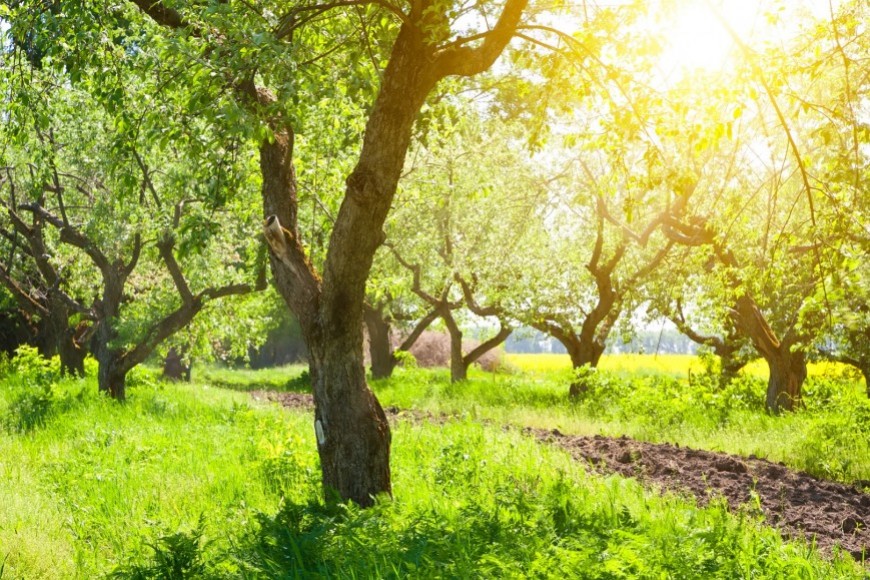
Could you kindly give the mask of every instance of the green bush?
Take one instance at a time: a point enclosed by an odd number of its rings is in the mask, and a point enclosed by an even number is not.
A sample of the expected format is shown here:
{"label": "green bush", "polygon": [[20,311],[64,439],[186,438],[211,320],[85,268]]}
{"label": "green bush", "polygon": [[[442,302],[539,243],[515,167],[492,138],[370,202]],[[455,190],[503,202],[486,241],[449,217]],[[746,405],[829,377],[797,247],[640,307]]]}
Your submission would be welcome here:
{"label": "green bush", "polygon": [[9,432],[27,432],[44,425],[52,412],[55,399],[53,385],[59,375],[57,364],[42,358],[34,347],[22,346],[16,350],[16,355],[8,364],[9,370],[6,379],[8,405],[0,418],[0,424]]}

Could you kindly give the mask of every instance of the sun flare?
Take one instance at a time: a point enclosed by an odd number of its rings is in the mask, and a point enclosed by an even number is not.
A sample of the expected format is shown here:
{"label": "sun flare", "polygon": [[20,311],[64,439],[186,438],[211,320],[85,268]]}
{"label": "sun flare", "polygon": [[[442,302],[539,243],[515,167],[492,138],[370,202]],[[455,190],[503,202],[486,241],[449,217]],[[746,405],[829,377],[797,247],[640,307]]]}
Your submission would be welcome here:
{"label": "sun flare", "polygon": [[664,33],[666,42],[665,47],[660,59],[660,65],[665,75],[682,74],[699,69],[715,70],[723,68],[729,58],[737,48],[732,32],[742,39],[748,39],[756,28],[760,15],[759,3],[751,0],[733,0],[714,6],[706,2],[699,0],[686,5],[677,13]]}

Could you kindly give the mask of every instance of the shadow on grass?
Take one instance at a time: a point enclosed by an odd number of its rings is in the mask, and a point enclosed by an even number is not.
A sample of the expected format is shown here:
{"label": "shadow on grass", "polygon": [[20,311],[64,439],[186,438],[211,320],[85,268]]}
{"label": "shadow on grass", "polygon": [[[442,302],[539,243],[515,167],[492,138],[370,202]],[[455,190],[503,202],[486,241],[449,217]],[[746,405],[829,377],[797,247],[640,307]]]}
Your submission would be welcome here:
{"label": "shadow on grass", "polygon": [[257,370],[207,369],[195,380],[215,387],[245,392],[258,391],[262,390],[266,391],[311,393],[311,382],[309,373],[306,367],[302,365],[293,365],[286,367]]}

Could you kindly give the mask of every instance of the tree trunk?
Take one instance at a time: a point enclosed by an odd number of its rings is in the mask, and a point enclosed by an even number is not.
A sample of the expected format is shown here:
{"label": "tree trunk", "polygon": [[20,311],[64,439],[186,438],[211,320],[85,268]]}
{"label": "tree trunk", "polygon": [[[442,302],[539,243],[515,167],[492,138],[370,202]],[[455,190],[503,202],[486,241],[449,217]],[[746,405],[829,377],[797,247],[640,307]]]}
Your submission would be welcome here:
{"label": "tree trunk", "polygon": [[467,379],[467,371],[468,365],[464,359],[462,347],[463,334],[452,315],[451,311],[447,305],[441,305],[441,316],[447,327],[450,338],[450,360],[451,382],[460,382]]}
{"label": "tree trunk", "polygon": [[767,363],[770,371],[766,400],[766,408],[770,411],[776,413],[782,410],[790,411],[800,406],[802,385],[807,375],[807,367],[804,353],[799,351],[792,352],[791,347],[794,343],[794,336],[780,340],[769,325],[752,297],[746,294],[739,296],[732,312],[732,318],[739,331],[745,336],[749,337],[754,347]]}
{"label": "tree trunk", "polygon": [[767,392],[766,407],[773,412],[777,412],[781,410],[792,411],[801,405],[801,396],[802,386],[807,376],[807,367],[804,352],[791,352],[783,347],[777,354],[766,359],[770,372]]}
{"label": "tree trunk", "polygon": [[364,319],[368,333],[372,378],[377,379],[389,378],[392,374],[396,364],[396,360],[394,356],[390,337],[391,331],[390,325],[383,315],[382,311],[371,307],[366,307],[364,311]]}
{"label": "tree trunk", "polygon": [[[365,288],[375,252],[384,240],[383,227],[400,179],[414,124],[427,95],[439,80],[449,74],[472,75],[487,69],[508,42],[525,6],[525,0],[508,0],[494,31],[489,34],[479,48],[446,51],[446,56],[435,56],[425,34],[417,26],[427,24],[432,14],[415,14],[401,26],[382,76],[380,88],[370,110],[358,162],[346,181],[346,191],[334,223],[321,278],[316,275],[298,238],[296,219],[296,184],[292,169],[292,130],[278,118],[272,125],[274,141],[261,145],[262,188],[268,241],[272,250],[272,267],[278,289],[299,320],[311,354],[310,368],[314,387],[316,433],[325,489],[363,506],[372,505],[374,496],[391,493],[389,457],[391,436],[384,412],[365,380],[362,331]],[[262,101],[266,96],[259,90],[255,96]],[[287,230],[281,230],[280,223],[287,224]]]}
{"label": "tree trunk", "polygon": [[103,294],[101,299],[96,302],[95,307],[97,314],[94,331],[90,341],[90,349],[98,363],[98,387],[100,392],[104,392],[118,401],[124,401],[126,396],[125,385],[128,368],[123,368],[121,364],[123,353],[121,349],[109,347],[117,335],[114,325],[119,314],[122,295],[126,277],[122,272],[108,269],[102,270],[103,282]]}
{"label": "tree trunk", "polygon": [[182,356],[175,347],[171,347],[164,358],[163,371],[163,378],[174,381],[180,381],[182,380],[190,382],[191,364],[185,365]]}
{"label": "tree trunk", "polygon": [[[592,368],[596,368],[605,349],[605,345],[593,340],[583,340],[575,336],[570,345],[566,344],[572,364],[572,368],[576,370],[585,366]],[[588,385],[582,379],[573,381],[569,388],[569,397],[573,398],[577,397],[588,389]]]}
{"label": "tree trunk", "polygon": [[315,429],[322,470],[322,481],[327,498],[351,500],[364,507],[372,505],[376,496],[382,494],[391,494],[390,459],[391,435],[388,422],[380,404],[366,383],[362,352],[361,331],[359,338],[336,336],[309,339],[309,346],[311,353],[310,369],[315,399]]}
{"label": "tree trunk", "polygon": [[84,361],[87,355],[86,349],[82,348],[76,340],[76,329],[72,328],[67,328],[64,332],[58,348],[61,366],[61,373],[81,377],[85,377]]}
{"label": "tree trunk", "polygon": [[37,331],[36,344],[39,354],[44,358],[48,360],[58,353],[58,346],[62,341],[63,333],[65,329],[65,325],[59,326],[57,318],[50,315],[41,319],[37,326]]}
{"label": "tree trunk", "polygon": [[865,381],[865,386],[868,398],[870,398],[870,362],[862,365],[860,369]]}
{"label": "tree trunk", "polygon": [[98,363],[98,383],[99,391],[107,393],[111,398],[123,402],[126,397],[126,375],[128,371],[121,364],[121,352],[115,349],[111,349],[107,347],[98,349],[95,353]]}

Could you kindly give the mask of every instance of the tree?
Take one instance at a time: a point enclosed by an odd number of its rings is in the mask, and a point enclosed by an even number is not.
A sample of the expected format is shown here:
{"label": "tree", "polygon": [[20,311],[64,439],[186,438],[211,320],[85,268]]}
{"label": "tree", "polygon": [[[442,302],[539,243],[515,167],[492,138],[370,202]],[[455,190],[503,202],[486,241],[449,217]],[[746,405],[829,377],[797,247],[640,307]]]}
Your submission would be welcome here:
{"label": "tree", "polygon": [[353,17],[352,6],[306,4],[287,9],[277,4],[260,13],[246,5],[170,5],[150,0],[138,0],[133,3],[159,26],[176,31],[164,35],[175,52],[191,51],[206,70],[218,71],[242,107],[265,128],[259,146],[265,233],[272,250],[272,268],[278,289],[300,322],[308,346],[315,399],[315,426],[325,488],[362,505],[370,505],[375,495],[391,492],[389,461],[390,429],[379,403],[366,384],[362,353],[362,324],[365,284],[375,251],[383,239],[382,228],[395,193],[416,118],[430,91],[441,79],[452,76],[472,76],[489,68],[513,36],[526,4],[525,0],[507,0],[502,8],[486,5],[475,6],[479,26],[496,16],[493,27],[468,36],[458,35],[451,27],[451,6],[426,0],[412,2],[405,12],[388,3],[373,3],[364,9],[398,23],[398,31],[391,27],[383,37],[385,53],[374,54],[375,62],[384,57],[379,89],[369,111],[358,162],[347,179],[347,187],[331,233],[321,277],[308,258],[298,230],[298,189],[293,165],[294,119],[287,109],[288,93],[277,93],[267,85],[270,79],[285,79],[293,87],[293,68],[305,69],[304,54],[314,50],[315,61],[329,57],[329,49],[322,46],[323,36],[310,32],[306,24],[325,18],[340,27]]}
{"label": "tree", "polygon": [[[42,314],[67,329],[65,336],[77,348],[84,337],[69,335],[71,313],[86,324],[90,350],[97,360],[99,389],[123,401],[127,372],[147,358],[162,341],[186,326],[211,300],[251,292],[255,286],[240,280],[256,252],[256,243],[238,238],[234,229],[245,216],[237,211],[226,220],[227,208],[201,202],[186,179],[227,177],[234,152],[228,149],[216,168],[202,158],[171,159],[180,152],[193,153],[179,137],[166,151],[154,144],[150,147],[112,130],[112,122],[86,93],[58,85],[51,71],[31,71],[31,90],[38,94],[46,85],[54,89],[51,102],[35,103],[27,110],[7,109],[10,125],[4,133],[6,158],[15,165],[5,172],[10,185],[4,203],[8,219],[17,234],[27,240],[38,283],[47,292]],[[199,272],[195,284],[184,275],[184,270]],[[216,187],[235,187],[233,178]],[[236,264],[227,259],[236,254]]]}
{"label": "tree", "polygon": [[[542,182],[522,145],[522,128],[518,124],[485,117],[478,112],[454,103],[450,113],[430,122],[426,136],[416,146],[387,228],[389,253],[381,253],[379,264],[395,263],[411,277],[405,283],[431,313],[443,320],[449,334],[451,379],[455,382],[465,380],[470,366],[486,353],[502,344],[511,333],[514,317],[502,304],[501,292],[509,286],[499,276],[522,265],[508,249],[526,243],[527,224],[546,194]],[[463,346],[462,315],[464,311],[474,316],[478,325],[495,318],[496,331],[471,349]]]}

